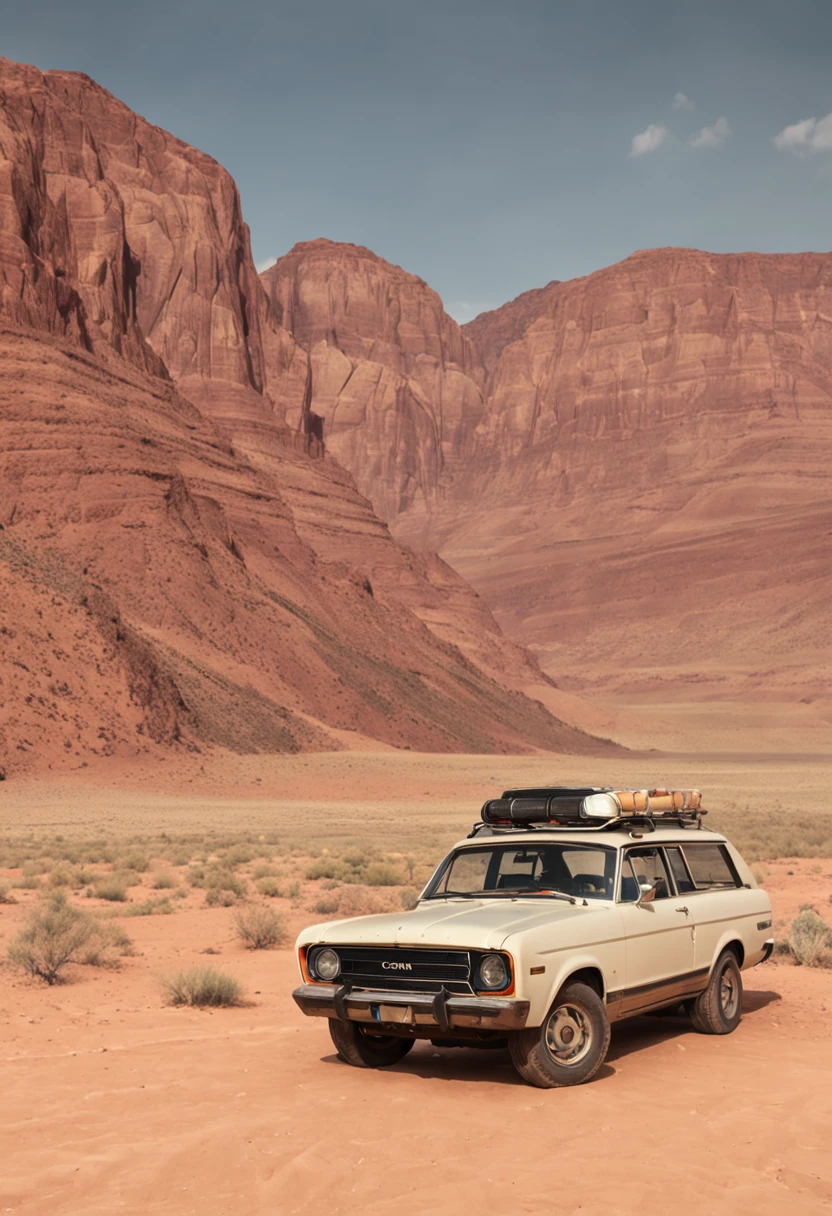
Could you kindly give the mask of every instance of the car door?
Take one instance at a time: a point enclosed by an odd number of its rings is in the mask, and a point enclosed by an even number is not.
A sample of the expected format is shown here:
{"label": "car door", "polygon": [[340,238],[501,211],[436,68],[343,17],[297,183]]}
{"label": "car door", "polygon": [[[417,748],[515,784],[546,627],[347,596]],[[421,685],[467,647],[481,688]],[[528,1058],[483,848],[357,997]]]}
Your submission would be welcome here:
{"label": "car door", "polygon": [[[637,846],[624,851],[619,889],[619,904],[625,932],[625,988],[618,998],[621,1002],[619,1014],[635,1012],[685,994],[692,984],[691,974],[694,970],[694,937],[689,907],[676,893],[664,851],[659,846]],[[648,902],[638,903],[640,883],[656,887],[656,897]]]}
{"label": "car door", "polygon": [[[686,886],[684,901],[689,908],[695,936],[695,968],[709,970],[715,960],[717,950],[726,930],[740,920],[744,911],[742,882],[732,863],[727,850],[721,843],[685,843],[675,846],[689,879],[687,885],[680,876],[679,886]],[[678,864],[675,858],[670,858],[671,869],[676,873]]]}

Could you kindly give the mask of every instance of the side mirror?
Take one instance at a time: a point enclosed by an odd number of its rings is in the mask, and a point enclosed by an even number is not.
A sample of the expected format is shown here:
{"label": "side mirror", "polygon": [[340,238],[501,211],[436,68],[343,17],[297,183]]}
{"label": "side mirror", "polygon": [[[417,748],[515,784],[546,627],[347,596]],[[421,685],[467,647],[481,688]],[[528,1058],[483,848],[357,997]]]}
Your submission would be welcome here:
{"label": "side mirror", "polygon": [[667,885],[666,880],[662,877],[655,877],[651,886],[649,883],[639,883],[639,898],[637,902],[640,905],[652,902],[657,898],[666,898],[667,894]]}

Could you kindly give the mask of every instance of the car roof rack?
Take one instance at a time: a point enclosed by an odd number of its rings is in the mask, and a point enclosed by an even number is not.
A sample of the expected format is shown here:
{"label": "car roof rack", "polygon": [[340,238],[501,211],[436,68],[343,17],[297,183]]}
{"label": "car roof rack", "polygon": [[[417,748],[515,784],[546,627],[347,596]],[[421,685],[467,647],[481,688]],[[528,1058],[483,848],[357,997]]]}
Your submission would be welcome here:
{"label": "car roof rack", "polygon": [[470,836],[522,831],[609,831],[624,827],[643,826],[654,832],[658,827],[672,825],[684,828],[701,828],[704,814],[701,791],[663,788],[624,790],[606,786],[551,786],[505,790],[499,799],[488,800],[482,807],[480,823],[474,825]]}

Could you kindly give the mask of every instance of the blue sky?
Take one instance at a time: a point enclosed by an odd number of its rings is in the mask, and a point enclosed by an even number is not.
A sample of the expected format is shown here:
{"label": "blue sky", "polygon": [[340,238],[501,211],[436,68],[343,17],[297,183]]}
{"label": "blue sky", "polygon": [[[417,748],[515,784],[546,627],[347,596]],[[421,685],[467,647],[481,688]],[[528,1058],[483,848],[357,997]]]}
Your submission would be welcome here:
{"label": "blue sky", "polygon": [[217,157],[237,179],[257,261],[262,264],[299,241],[319,236],[356,241],[427,279],[461,321],[554,278],[572,278],[623,258],[636,249],[673,244],[723,251],[829,249],[832,180],[832,96],[832,4],[827,0],[698,0],[408,0],[234,0],[147,0],[140,6],[120,0],[5,0],[0,17],[0,54],[38,65],[86,72],[147,118]]}

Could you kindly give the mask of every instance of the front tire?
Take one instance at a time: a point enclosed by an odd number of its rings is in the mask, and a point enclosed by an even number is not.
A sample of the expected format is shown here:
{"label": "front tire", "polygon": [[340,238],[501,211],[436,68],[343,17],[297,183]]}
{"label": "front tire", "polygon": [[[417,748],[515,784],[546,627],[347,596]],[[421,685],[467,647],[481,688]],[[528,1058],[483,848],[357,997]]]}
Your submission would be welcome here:
{"label": "front tire", "polygon": [[329,1019],[329,1029],[331,1037],[340,1058],[352,1066],[366,1068],[383,1068],[392,1066],[400,1062],[413,1046],[414,1040],[366,1032],[361,1024],[333,1019]]}
{"label": "front tire", "polygon": [[731,949],[726,949],[719,957],[711,975],[707,988],[689,1006],[689,1013],[694,1028],[701,1033],[725,1035],[734,1031],[741,1020],[743,997],[743,987],[740,969],[736,956]]}
{"label": "front tire", "polygon": [[517,1032],[509,1038],[509,1051],[516,1070],[527,1083],[540,1088],[552,1088],[580,1084],[591,1079],[605,1059],[610,1043],[610,1028],[604,1003],[596,991],[587,984],[574,982],[561,990],[542,1026]]}

